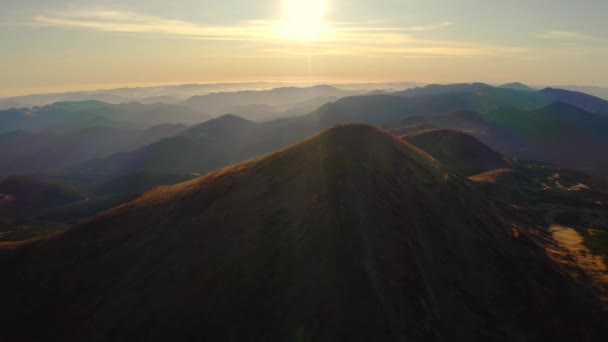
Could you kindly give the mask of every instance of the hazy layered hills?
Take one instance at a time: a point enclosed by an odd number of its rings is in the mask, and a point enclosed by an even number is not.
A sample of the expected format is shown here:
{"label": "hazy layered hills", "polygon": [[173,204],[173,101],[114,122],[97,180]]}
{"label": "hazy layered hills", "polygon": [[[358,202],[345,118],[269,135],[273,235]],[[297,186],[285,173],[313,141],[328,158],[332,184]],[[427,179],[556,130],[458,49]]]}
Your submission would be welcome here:
{"label": "hazy layered hills", "polygon": [[344,90],[329,86],[316,86],[304,88],[287,87],[267,90],[255,90],[213,93],[201,96],[194,96],[179,104],[126,102],[118,105],[94,100],[65,102],[58,102],[44,106],[0,111],[0,133],[17,130],[38,131],[65,131],[82,129],[93,126],[148,127],[161,124],[197,124],[216,116],[227,114],[236,114],[252,120],[270,120],[278,117],[297,116],[312,112],[327,102],[331,102],[343,97],[357,94],[362,92]]}
{"label": "hazy layered hills", "polygon": [[590,113],[568,104],[559,102],[541,108],[529,109],[520,109],[505,107],[481,114],[470,112],[457,112],[438,116],[409,118],[383,125],[388,129],[400,134],[415,125],[431,125],[437,127],[467,131],[494,149],[511,156],[552,163],[604,176],[608,169],[608,160],[604,152],[608,146],[608,120],[606,116]]}
{"label": "hazy layered hills", "polygon": [[608,101],[604,100],[604,99],[580,92],[553,88],[546,88],[541,91],[542,93],[549,96],[556,101],[567,103],[593,113],[608,114]]}
{"label": "hazy layered hills", "polygon": [[[38,94],[0,98],[0,110],[15,108],[26,108],[49,105],[57,102],[100,101],[115,104],[134,102],[152,104],[160,102],[170,104],[175,104],[195,96],[200,96],[208,94],[257,90],[257,91],[270,90],[277,88],[296,87],[304,88],[317,86],[309,83],[261,82],[242,82],[238,83],[192,84],[172,85],[107,89],[61,93]],[[352,83],[328,84],[338,88],[359,93],[363,93],[375,90],[395,91],[422,85],[418,82],[405,82],[379,83]]]}
{"label": "hazy layered hills", "polygon": [[215,116],[226,114],[235,114],[254,121],[275,118],[282,116],[293,116],[306,114],[316,109],[327,102],[332,102],[342,97],[356,95],[356,92],[339,89],[331,86],[322,85],[306,88],[286,87],[269,90],[214,93],[202,96],[195,96],[183,102],[185,106],[200,109],[204,108],[205,112]]}
{"label": "hazy layered hills", "polygon": [[522,108],[527,108],[545,106],[555,102],[564,102],[581,108],[593,113],[608,115],[608,101],[594,96],[579,92],[560,89],[548,88],[541,90],[527,89],[523,90],[519,87],[494,87],[481,83],[476,83],[466,84],[438,85],[430,85],[423,87],[414,88],[392,94],[404,97],[420,97],[442,95],[447,97],[437,99],[444,102],[460,100],[463,108],[458,108],[483,112],[503,106]]}
{"label": "hazy layered hills", "polygon": [[[605,115],[591,113],[562,102],[552,102],[544,92],[521,91],[491,87],[483,84],[449,86],[440,92],[437,87],[428,88],[438,94],[413,97],[407,96],[377,95],[347,97],[321,106],[318,110],[306,115],[258,123],[228,115],[200,124],[177,136],[162,140],[137,151],[115,155],[108,159],[92,161],[72,171],[82,174],[109,175],[113,176],[142,171],[169,173],[203,173],[281,148],[336,124],[348,122],[359,122],[382,126],[399,134],[412,130],[411,125],[425,124],[436,127],[468,131],[494,149],[506,155],[559,164],[572,168],[600,174],[606,172],[608,165],[605,155],[600,152],[606,145],[606,127],[608,119]],[[479,90],[466,92],[459,92],[471,88]],[[536,106],[548,102],[547,106]]]}
{"label": "hazy layered hills", "polygon": [[61,132],[71,131],[98,126],[129,128],[145,128],[161,124],[187,124],[198,123],[211,118],[197,110],[178,105],[170,105],[158,103],[154,104],[128,103],[117,105],[96,101],[84,101],[82,102],[63,102],[41,107],[0,111],[0,133],[21,130],[36,132],[46,131]]}
{"label": "hazy layered hills", "polygon": [[389,134],[365,125],[347,125],[330,130],[284,150],[221,170],[189,182],[152,191],[134,201],[104,213],[58,236],[21,244],[0,245],[0,270],[4,277],[0,290],[7,295],[0,317],[5,324],[0,337],[7,340],[87,341],[178,340],[241,341],[246,340],[286,341],[295,340],[326,341],[353,340],[396,341],[485,340],[578,340],[599,341],[605,333],[606,316],[600,311],[595,295],[545,254],[543,235],[514,209],[495,202],[476,190],[476,185],[455,174],[431,156]]}
{"label": "hazy layered hills", "polygon": [[95,90],[89,91],[79,91],[63,93],[37,94],[4,98],[0,99],[0,109],[20,108],[50,105],[57,102],[100,101],[114,104],[129,103],[127,102],[154,103],[160,102],[169,103],[176,103],[184,100],[196,95],[207,94],[212,92],[229,91],[237,91],[255,89],[269,89],[284,86],[284,83],[254,82],[248,82],[245,83],[191,84],[124,88]]}
{"label": "hazy layered hills", "polygon": [[185,130],[187,126],[175,124],[171,125],[167,124],[144,129],[98,126],[94,126],[74,131],[64,132],[35,132],[17,131],[0,134],[0,175],[38,173],[58,170],[71,165],[84,162],[92,158],[107,157],[115,153],[136,150],[164,138],[173,136]]}

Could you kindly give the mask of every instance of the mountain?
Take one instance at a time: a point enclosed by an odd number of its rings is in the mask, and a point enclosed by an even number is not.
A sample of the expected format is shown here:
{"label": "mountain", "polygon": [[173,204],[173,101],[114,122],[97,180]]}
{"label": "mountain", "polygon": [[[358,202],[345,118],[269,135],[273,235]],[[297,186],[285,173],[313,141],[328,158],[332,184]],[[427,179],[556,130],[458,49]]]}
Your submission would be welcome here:
{"label": "mountain", "polygon": [[126,128],[146,128],[163,124],[188,124],[199,123],[209,119],[210,117],[196,110],[179,105],[128,103],[117,105],[96,101],[83,101],[79,102],[59,102],[47,106],[0,111],[0,133],[21,130],[32,132],[49,132],[62,133],[100,126]]}
{"label": "mountain", "polygon": [[357,339],[362,341],[525,340],[578,340],[597,341],[606,336],[606,315],[600,311],[595,295],[547,255],[543,231],[528,223],[515,209],[489,199],[471,182],[455,174],[423,151],[385,132],[363,125],[347,125],[334,128],[286,149],[218,171],[182,184],[156,189],[127,204],[101,214],[59,235],[22,244],[0,245],[0,292],[7,294],[0,315],[4,327],[0,332],[1,340],[92,341],[175,340],[234,341],[340,341]]}
{"label": "mountain", "polygon": [[201,96],[195,96],[183,102],[183,105],[200,110],[215,116],[231,113],[256,121],[272,118],[287,113],[292,116],[305,114],[328,102],[332,102],[342,97],[356,95],[356,92],[343,90],[335,87],[323,85],[303,88],[285,87],[268,90],[213,93]]}
{"label": "mountain", "polygon": [[520,109],[509,107],[502,107],[482,114],[473,112],[456,112],[436,116],[412,117],[384,124],[382,127],[398,135],[411,131],[411,127],[419,125],[429,125],[441,128],[465,131],[493,149],[503,154],[515,157],[555,164],[601,176],[608,172],[608,160],[604,152],[608,146],[608,121],[604,116],[587,112],[579,108],[565,103],[557,102],[540,108]]}
{"label": "mountain", "polygon": [[559,85],[561,86],[547,86],[550,88],[555,88],[562,89],[584,93],[601,98],[608,101],[608,87],[586,86]]}
{"label": "mountain", "polygon": [[457,100],[461,101],[461,108],[458,110],[469,110],[481,112],[494,109],[501,106],[508,106],[522,108],[545,106],[557,100],[550,95],[537,91],[532,92],[506,88],[496,87],[481,83],[476,83],[468,84],[464,84],[442,85],[431,85],[424,87],[411,89],[400,92],[393,93],[392,95],[411,98],[414,97],[431,97],[441,99],[439,98],[450,96],[453,102]]}
{"label": "mountain", "polygon": [[465,93],[481,91],[493,88],[489,85],[484,83],[460,83],[458,84],[432,84],[421,87],[416,87],[393,93],[394,96],[411,97],[428,96],[452,93]]}
{"label": "mountain", "polygon": [[585,110],[589,112],[608,115],[608,101],[598,97],[579,92],[552,88],[546,88],[540,91],[546,95],[552,97],[556,101],[567,103]]}
{"label": "mountain", "polygon": [[114,127],[95,126],[76,131],[66,132],[32,132],[18,131],[0,134],[0,160],[4,161],[0,166],[0,175],[4,175],[47,172],[57,170],[95,158],[103,158],[121,152],[127,152],[141,148],[164,138],[173,136],[185,130],[188,126],[167,124],[152,127],[147,129],[138,129]]}
{"label": "mountain", "polygon": [[[156,173],[181,174],[204,173],[229,165],[260,154],[248,151],[255,142],[249,139],[255,134],[262,133],[257,128],[260,124],[229,114],[191,127],[180,134],[165,138],[135,151],[115,154],[106,158],[92,160],[72,168],[67,169],[69,173],[98,177],[106,179],[144,171]],[[263,138],[275,139],[276,135]],[[264,154],[272,150],[265,149]]]}
{"label": "mountain", "polygon": [[423,87],[409,89],[404,91],[393,93],[393,95],[405,97],[420,97],[450,94],[459,96],[469,107],[463,109],[478,111],[482,112],[495,109],[501,106],[517,107],[521,109],[545,106],[555,102],[564,102],[593,113],[608,114],[608,101],[585,93],[561,89],[547,88],[539,91],[519,83],[512,83],[498,87],[494,87],[481,83],[464,84],[442,85],[431,85]]}
{"label": "mountain", "polygon": [[407,98],[383,95],[350,97],[326,104],[310,114],[258,123],[233,115],[225,115],[192,127],[181,134],[158,141],[140,149],[127,153],[120,153],[107,158],[92,160],[67,171],[73,174],[105,178],[113,178],[143,171],[157,173],[184,174],[209,172],[228,165],[271,152],[317,133],[336,124],[348,122],[356,122],[378,124],[418,114],[423,115],[436,115],[464,107],[460,99],[450,94],[445,94],[439,99],[433,97],[425,98]]}
{"label": "mountain", "polygon": [[503,88],[516,90],[525,91],[538,91],[538,89],[533,88],[526,85],[522,83],[516,82],[512,83],[509,83],[501,85],[498,87]]}
{"label": "mountain", "polygon": [[403,119],[382,124],[381,127],[388,130],[397,135],[401,135],[415,131],[417,127],[422,129],[437,128],[443,128],[468,132],[478,135],[487,135],[492,128],[487,122],[485,122],[479,113],[471,111],[455,111],[446,114],[422,117],[418,116],[407,117]]}
{"label": "mountain", "polygon": [[234,137],[238,135],[243,134],[247,131],[252,129],[258,125],[257,123],[232,114],[227,114],[218,118],[210,120],[192,127],[181,134],[183,136],[200,138],[203,137],[212,137],[216,139],[222,139],[230,137]]}
{"label": "mountain", "polygon": [[423,130],[403,135],[402,139],[418,147],[440,161],[452,170],[465,177],[476,175],[490,170],[510,168],[510,164],[505,161],[501,155],[494,151],[472,136],[462,132],[454,130],[440,129],[432,129],[430,130]]}
{"label": "mountain", "polygon": [[154,103],[158,102],[169,103],[174,103],[179,102],[196,95],[201,95],[208,94],[212,92],[229,91],[238,91],[250,89],[270,89],[286,85],[285,83],[277,82],[246,82],[244,83],[191,84],[157,86],[151,87],[138,87],[96,90],[90,91],[79,91],[64,93],[36,94],[6,98],[0,98],[0,110],[15,108],[20,108],[40,106],[44,106],[59,102],[90,101],[88,100],[99,101],[114,104],[118,104],[136,101],[143,103]]}
{"label": "mountain", "polygon": [[[326,104],[309,114],[263,122],[256,124],[250,121],[245,130],[236,126],[222,130],[223,134],[217,134],[210,138],[187,133],[163,140],[131,153],[115,155],[108,159],[95,160],[79,168],[77,172],[114,177],[142,171],[177,174],[203,173],[276,150],[337,124],[352,122],[365,123],[384,127],[398,133],[396,124],[400,124],[403,132],[405,125],[427,124],[437,127],[467,131],[496,151],[504,154],[563,165],[581,170],[590,170],[597,173],[605,170],[605,159],[598,154],[594,159],[580,163],[580,158],[570,159],[574,155],[559,157],[545,152],[546,147],[556,151],[558,147],[540,146],[534,136],[492,119],[493,115],[505,116],[499,113],[511,110],[532,114],[544,111],[554,112],[560,105],[550,107],[554,101],[550,95],[539,92],[522,91],[492,87],[484,84],[441,86],[417,88],[419,92],[428,88],[439,94],[425,96],[407,97],[388,95],[350,96]],[[581,135],[587,132],[593,137],[582,140],[591,143],[590,139],[604,141],[592,124],[603,120],[582,114],[579,119],[573,118],[583,126],[576,126]],[[546,124],[562,120],[559,115],[548,114]],[[523,114],[518,116],[521,123],[535,120],[536,116],[528,117]],[[228,128],[233,120],[226,119],[235,116],[221,116],[221,120]],[[603,144],[593,142],[592,146],[594,151]],[[569,107],[574,114],[579,110],[574,107]],[[448,91],[466,91],[470,92],[454,93]]]}
{"label": "mountain", "polygon": [[594,114],[565,103],[558,102],[545,107],[527,110],[510,108],[503,108],[481,115],[487,123],[496,128],[511,135],[510,139],[516,142],[522,142],[521,148],[514,149],[507,154],[519,157],[544,162],[548,162],[575,169],[602,175],[608,170],[608,159],[605,152],[608,147],[608,120],[605,116]]}

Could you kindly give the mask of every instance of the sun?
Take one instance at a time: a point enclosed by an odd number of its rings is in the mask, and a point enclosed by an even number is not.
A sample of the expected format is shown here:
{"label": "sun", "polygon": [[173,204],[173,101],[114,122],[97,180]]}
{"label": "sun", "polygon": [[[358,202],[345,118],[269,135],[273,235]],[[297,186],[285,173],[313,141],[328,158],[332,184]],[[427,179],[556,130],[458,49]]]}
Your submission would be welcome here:
{"label": "sun", "polygon": [[283,19],[280,28],[284,37],[293,40],[305,40],[309,41],[319,39],[325,28],[323,21],[326,9],[326,0],[283,0]]}

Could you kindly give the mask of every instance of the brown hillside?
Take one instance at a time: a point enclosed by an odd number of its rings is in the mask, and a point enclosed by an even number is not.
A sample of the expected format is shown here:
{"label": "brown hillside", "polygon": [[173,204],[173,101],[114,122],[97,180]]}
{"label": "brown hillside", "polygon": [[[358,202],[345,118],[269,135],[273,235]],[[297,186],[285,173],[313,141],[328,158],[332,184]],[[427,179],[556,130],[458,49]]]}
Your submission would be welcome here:
{"label": "brown hillside", "polygon": [[536,341],[559,340],[598,341],[605,331],[605,323],[593,296],[557,269],[524,225],[475,191],[474,184],[452,173],[429,155],[385,132],[362,124],[336,127],[289,148],[177,185],[153,190],[134,201],[104,213],[62,235],[22,246],[0,249],[0,271],[5,279],[0,285],[5,298],[0,315],[0,341],[484,341]]}

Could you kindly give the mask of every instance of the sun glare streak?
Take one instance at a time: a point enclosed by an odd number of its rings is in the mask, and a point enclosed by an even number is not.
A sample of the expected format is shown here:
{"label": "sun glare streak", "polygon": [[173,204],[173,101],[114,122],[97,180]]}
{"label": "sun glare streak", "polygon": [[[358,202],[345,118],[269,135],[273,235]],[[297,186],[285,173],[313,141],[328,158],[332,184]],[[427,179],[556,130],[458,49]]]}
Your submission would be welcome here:
{"label": "sun glare streak", "polygon": [[283,0],[283,19],[280,26],[281,33],[285,38],[293,40],[316,40],[320,38],[322,34],[326,29],[323,18],[327,9],[326,0]]}

